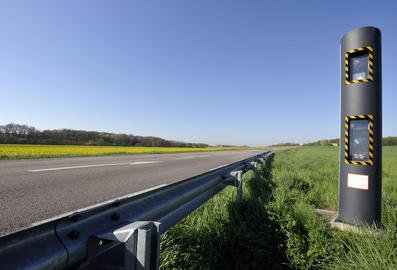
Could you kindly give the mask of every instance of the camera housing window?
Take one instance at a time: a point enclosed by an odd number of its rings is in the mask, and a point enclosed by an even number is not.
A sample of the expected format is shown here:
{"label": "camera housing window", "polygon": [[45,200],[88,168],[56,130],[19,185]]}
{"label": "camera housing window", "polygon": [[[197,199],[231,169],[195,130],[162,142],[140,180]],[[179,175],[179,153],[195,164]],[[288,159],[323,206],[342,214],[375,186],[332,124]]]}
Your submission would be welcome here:
{"label": "camera housing window", "polygon": [[351,78],[351,81],[364,79],[368,79],[369,77],[369,55],[367,51],[363,54],[351,55],[349,58],[349,72],[350,70],[349,78]]}
{"label": "camera housing window", "polygon": [[369,119],[356,119],[350,120],[349,129],[349,160],[354,161],[362,161],[366,162],[369,161]]}
{"label": "camera housing window", "polygon": [[373,146],[374,138],[374,130],[373,115],[355,115],[351,116],[346,116],[345,121],[345,164],[363,165],[365,166],[369,165],[373,165],[374,150]]}
{"label": "camera housing window", "polygon": [[347,85],[355,83],[364,82],[369,82],[373,80],[373,76],[374,72],[373,67],[373,59],[374,59],[372,47],[368,46],[367,47],[363,47],[346,52],[345,57],[345,84]]}

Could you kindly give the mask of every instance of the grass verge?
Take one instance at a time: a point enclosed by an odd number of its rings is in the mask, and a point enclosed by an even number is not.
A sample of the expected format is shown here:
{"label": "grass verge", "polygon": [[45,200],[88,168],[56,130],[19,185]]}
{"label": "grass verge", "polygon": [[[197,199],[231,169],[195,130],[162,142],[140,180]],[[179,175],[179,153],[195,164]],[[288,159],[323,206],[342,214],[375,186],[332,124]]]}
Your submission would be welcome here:
{"label": "grass verge", "polygon": [[262,177],[251,172],[244,175],[243,198],[240,203],[236,203],[236,191],[234,187],[228,187],[171,229],[162,236],[161,247],[161,269],[265,269],[271,266],[279,269],[288,268],[283,245],[284,240],[278,225],[272,221],[266,208],[267,203],[273,198],[271,193],[273,189],[271,181],[263,181],[263,176],[269,177],[271,167],[269,162],[266,170],[261,171]]}
{"label": "grass verge", "polygon": [[368,228],[360,233],[343,232],[330,228],[328,223],[314,213],[314,208],[337,209],[338,174],[338,149],[331,147],[304,147],[279,152],[257,176],[252,173],[244,175],[243,200],[236,204],[234,188],[228,188],[212,199],[162,236],[161,249],[161,269],[342,269],[397,269],[397,195],[396,191],[397,169],[397,147],[384,147],[383,186],[383,206],[382,221],[385,226],[385,230],[379,231]]}

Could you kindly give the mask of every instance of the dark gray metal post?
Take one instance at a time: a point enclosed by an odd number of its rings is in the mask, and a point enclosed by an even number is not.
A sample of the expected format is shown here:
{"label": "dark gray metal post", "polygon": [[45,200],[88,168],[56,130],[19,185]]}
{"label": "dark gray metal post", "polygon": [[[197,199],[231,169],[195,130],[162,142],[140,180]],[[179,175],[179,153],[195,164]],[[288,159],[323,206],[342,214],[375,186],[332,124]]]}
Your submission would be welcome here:
{"label": "dark gray metal post", "polygon": [[381,33],[379,29],[372,27],[363,27],[347,33],[341,40],[341,122],[339,196],[339,211],[338,222],[356,225],[362,223],[381,225],[381,179],[382,157],[382,95],[381,46]]}

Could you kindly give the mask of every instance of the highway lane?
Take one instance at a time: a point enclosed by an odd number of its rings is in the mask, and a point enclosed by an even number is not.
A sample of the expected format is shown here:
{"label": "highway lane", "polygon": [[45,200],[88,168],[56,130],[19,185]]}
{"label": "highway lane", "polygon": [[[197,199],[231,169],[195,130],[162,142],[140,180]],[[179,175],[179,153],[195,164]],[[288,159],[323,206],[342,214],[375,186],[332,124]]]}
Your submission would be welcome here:
{"label": "highway lane", "polygon": [[37,159],[25,160],[6,160],[0,161],[0,236],[29,226],[34,223],[99,203],[157,186],[176,182],[224,165],[232,163],[264,152],[264,150],[242,150],[238,151],[229,151],[190,153],[146,155],[114,156],[75,158]]}

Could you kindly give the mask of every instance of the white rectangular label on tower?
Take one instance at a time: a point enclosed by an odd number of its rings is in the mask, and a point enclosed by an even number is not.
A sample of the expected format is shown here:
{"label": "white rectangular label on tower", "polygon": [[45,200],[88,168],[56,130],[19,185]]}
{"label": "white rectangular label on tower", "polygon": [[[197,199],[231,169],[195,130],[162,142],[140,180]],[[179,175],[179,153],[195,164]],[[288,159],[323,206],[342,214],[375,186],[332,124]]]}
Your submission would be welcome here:
{"label": "white rectangular label on tower", "polygon": [[347,182],[347,186],[351,188],[366,190],[368,190],[369,186],[369,177],[368,175],[352,174],[348,173]]}

